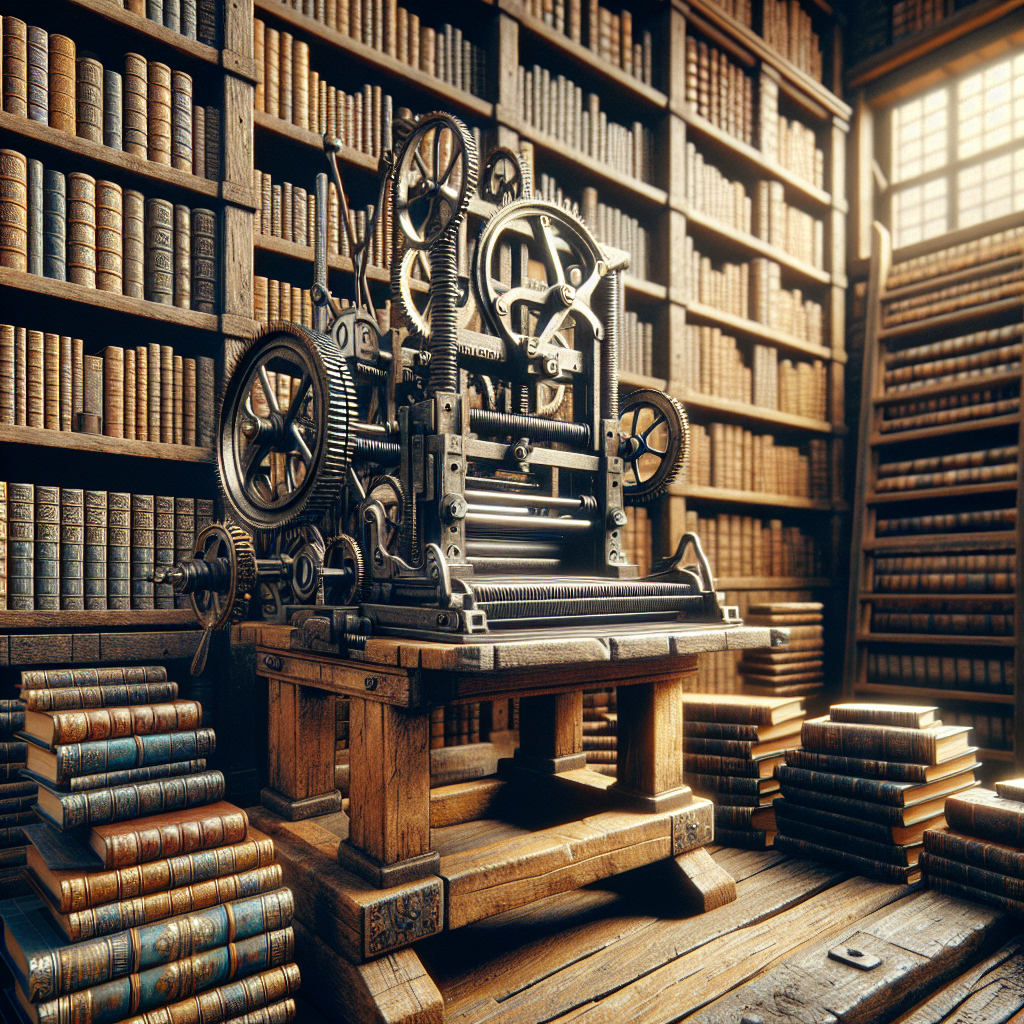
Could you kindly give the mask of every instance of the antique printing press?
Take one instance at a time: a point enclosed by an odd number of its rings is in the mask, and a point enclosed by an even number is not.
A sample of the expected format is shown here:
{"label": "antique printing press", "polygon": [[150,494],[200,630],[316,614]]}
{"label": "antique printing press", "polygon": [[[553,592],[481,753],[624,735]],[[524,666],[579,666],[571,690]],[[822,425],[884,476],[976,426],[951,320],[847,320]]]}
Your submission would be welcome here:
{"label": "antique printing press", "polygon": [[[531,196],[527,170],[508,149],[492,153],[480,178],[474,139],[457,117],[438,112],[396,124],[396,153],[382,157],[377,212],[389,209],[393,221],[392,294],[405,326],[380,329],[366,283],[367,249],[354,238],[331,140],[325,141],[356,266],[356,304],[342,311],[326,289],[327,175],[318,176],[314,298],[317,329],[271,322],[240,355],[224,384],[217,456],[227,519],[202,531],[192,557],[166,574],[178,593],[188,594],[205,632],[257,619],[257,669],[272,687],[270,785],[263,804],[291,820],[341,809],[334,783],[334,698],[350,697],[350,834],[338,850],[342,866],[387,894],[392,911],[366,915],[360,950],[365,957],[654,860],[674,859],[681,888],[704,906],[729,899],[736,889],[701,848],[713,838],[712,806],[682,783],[682,695],[699,653],[784,643],[782,632],[744,626],[720,601],[697,535],[684,535],[675,553],[642,579],[623,553],[624,507],[656,499],[685,466],[688,445],[687,417],[678,401],[654,389],[618,396],[618,345],[627,255],[599,244],[573,210]],[[544,807],[557,824],[531,832],[527,852],[518,843],[449,856],[431,847],[429,715],[440,704],[520,699],[520,744],[499,767],[504,786],[534,813]],[[615,780],[587,769],[582,747],[582,690],[608,686],[618,688],[618,774]],[[458,274],[459,232],[471,204],[488,214],[471,250],[469,274]]]}

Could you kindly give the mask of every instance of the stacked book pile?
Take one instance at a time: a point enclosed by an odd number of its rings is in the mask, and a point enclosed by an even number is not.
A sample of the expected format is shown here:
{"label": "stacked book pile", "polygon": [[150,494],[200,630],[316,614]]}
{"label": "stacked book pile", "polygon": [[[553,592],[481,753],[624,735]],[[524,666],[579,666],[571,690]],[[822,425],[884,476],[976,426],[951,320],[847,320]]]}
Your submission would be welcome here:
{"label": "stacked book pile", "polygon": [[160,1020],[218,1021],[267,1007],[267,1020],[291,1020],[296,1010],[289,996],[298,988],[298,968],[293,964],[292,893],[282,885],[271,839],[248,828],[246,812],[223,800],[224,776],[206,769],[205,755],[213,751],[214,730],[202,727],[202,708],[197,702],[177,699],[177,686],[162,667],[27,672],[24,738],[28,745],[26,775],[38,785],[37,812],[44,822],[26,827],[28,880],[34,895],[0,902],[4,928],[2,953],[17,981],[12,998],[22,1017],[36,1024],[73,1020],[104,1024],[164,1007]]}
{"label": "stacked book pile", "polygon": [[602,773],[614,775],[616,770],[617,756],[617,729],[616,692],[614,688],[595,691],[584,691],[583,696],[583,732],[582,743],[588,766]]}
{"label": "stacked book pile", "polygon": [[745,692],[764,695],[791,696],[805,696],[820,692],[824,685],[823,670],[824,643],[823,638],[823,604],[816,602],[781,602],[751,605],[744,621],[749,625],[787,628],[791,634],[786,647],[745,650],[738,664],[738,672],[743,678]]}
{"label": "stacked book pile", "polygon": [[31,809],[36,800],[36,785],[32,782],[21,778],[20,772],[25,765],[26,743],[13,735],[24,725],[24,706],[20,700],[2,700],[0,704],[0,888],[7,880],[20,874],[19,867],[25,864],[25,851],[28,841],[21,826],[38,821]]}
{"label": "stacked book pile", "polygon": [[826,861],[881,881],[908,883],[919,880],[924,831],[945,827],[944,808],[948,808],[953,796],[975,786],[976,749],[968,746],[969,727],[944,725],[935,718],[936,707],[864,704],[833,705],[828,715],[805,722],[801,731],[802,749],[785,751],[785,762],[776,769],[782,798],[774,802],[779,831],[776,848]]}
{"label": "stacked book pile", "polygon": [[945,814],[947,827],[927,830],[924,834],[924,848],[920,863],[930,887],[954,896],[982,903],[1024,919],[1024,780],[1019,778],[996,783],[994,791],[978,788],[949,797],[946,802]]}
{"label": "stacked book pile", "polygon": [[801,699],[710,694],[686,694],[683,699],[684,719],[684,782],[698,794],[712,800],[715,805],[715,841],[724,845],[760,849],[772,846],[777,829],[773,801],[780,786],[774,777],[775,768],[783,763],[784,752],[798,743],[805,712]]}

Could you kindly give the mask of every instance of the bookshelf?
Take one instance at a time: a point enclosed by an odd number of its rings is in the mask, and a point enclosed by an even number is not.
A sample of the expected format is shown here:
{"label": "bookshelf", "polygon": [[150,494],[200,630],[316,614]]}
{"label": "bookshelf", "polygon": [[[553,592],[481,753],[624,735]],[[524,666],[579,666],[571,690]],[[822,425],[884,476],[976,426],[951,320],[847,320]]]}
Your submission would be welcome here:
{"label": "bookshelf", "polygon": [[[408,3],[409,15],[440,32],[449,20],[486,51],[487,66],[479,96],[397,58],[398,44],[389,41],[387,20],[363,37],[336,27],[338,5],[288,0],[253,0],[258,39],[274,30],[308,46],[309,67],[339,91],[358,92],[368,85],[391,97],[392,110],[452,110],[478,134],[484,151],[499,144],[529,156],[535,193],[557,194],[586,212],[605,205],[615,218],[634,219],[648,232],[647,274],[641,278],[634,269],[624,277],[627,312],[651,327],[653,341],[647,368],[628,364],[619,378],[623,391],[654,386],[680,396],[695,424],[730,423],[805,451],[812,438],[824,441],[832,468],[827,496],[811,499],[681,483],[639,514],[627,530],[646,549],[636,554],[642,565],[665,553],[695,516],[759,516],[812,537],[819,555],[817,571],[779,576],[720,572],[731,601],[830,598],[837,609],[845,599],[838,545],[847,505],[843,501],[845,244],[845,142],[851,110],[835,93],[841,61],[834,20],[826,4],[802,3],[821,44],[824,85],[774,50],[754,28],[742,24],[711,1],[615,4],[601,17],[621,26],[626,12],[637,59],[649,48],[649,69],[589,40],[587,2],[576,34],[570,2],[547,7],[527,0],[465,0],[441,11],[432,5]],[[823,364],[827,390],[824,416],[814,417],[721,397],[688,378],[681,359],[685,325],[714,326],[733,339],[749,367],[755,345],[771,350],[779,362]],[[750,78],[755,95],[764,85],[788,123],[799,124],[821,154],[820,181],[799,173],[773,152],[762,152],[756,115],[749,142],[717,125],[686,99],[687,36],[711,43]],[[739,232],[686,203],[686,142],[755,200],[759,182],[776,183],[787,206],[820,223],[820,262],[816,266],[764,232]],[[775,264],[781,287],[820,306],[820,336],[813,341],[783,326],[726,311],[689,290],[686,269],[687,241],[715,266],[761,259]],[[253,114],[254,168],[309,191],[323,165],[320,133],[267,111],[264,105]],[[643,176],[625,173],[597,157],[579,117],[598,108],[607,121],[633,133],[638,120],[651,132]],[[305,290],[311,282],[312,247],[257,233],[252,244],[255,274]],[[377,157],[345,146],[340,159],[353,208],[370,201]],[[558,117],[534,110],[524,84],[546,73],[563,97]],[[343,256],[330,256],[330,287],[343,298],[352,294],[351,263]],[[367,277],[382,304],[388,297],[388,267],[371,266]],[[468,235],[476,232],[485,203],[471,204]],[[721,670],[738,690],[731,654]],[[755,3],[754,25],[759,25],[761,3]],[[842,610],[833,623],[841,636]]]}
{"label": "bookshelf", "polygon": [[[887,229],[875,223],[866,301],[865,334],[845,684],[851,700],[883,695],[911,703],[927,700],[938,704],[944,721],[972,725],[980,760],[1024,766],[1024,688],[1021,684],[1021,615],[1015,553],[1020,545],[1018,450],[1020,434],[1022,276],[1018,226],[997,233],[991,224],[894,253]],[[1010,271],[1018,281],[1016,297],[992,299],[991,276]],[[949,287],[958,288],[958,310],[935,313]]]}

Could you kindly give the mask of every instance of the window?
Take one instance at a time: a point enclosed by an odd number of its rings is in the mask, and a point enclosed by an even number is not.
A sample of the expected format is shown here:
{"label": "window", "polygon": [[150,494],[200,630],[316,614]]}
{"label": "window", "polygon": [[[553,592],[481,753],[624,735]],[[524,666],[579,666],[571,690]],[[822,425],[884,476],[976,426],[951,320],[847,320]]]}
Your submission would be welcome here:
{"label": "window", "polygon": [[893,109],[891,119],[892,144],[891,195],[894,244],[897,248],[1019,211],[1024,209],[1024,54],[994,63]]}

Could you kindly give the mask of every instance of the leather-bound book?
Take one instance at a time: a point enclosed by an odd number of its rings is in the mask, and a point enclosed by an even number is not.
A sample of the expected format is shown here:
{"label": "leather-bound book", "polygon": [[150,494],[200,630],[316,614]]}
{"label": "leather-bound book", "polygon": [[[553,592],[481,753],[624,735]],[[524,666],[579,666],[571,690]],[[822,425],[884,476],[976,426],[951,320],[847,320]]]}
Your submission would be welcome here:
{"label": "leather-bound book", "polygon": [[[118,667],[87,668],[37,669],[22,671],[18,685],[21,690],[62,689],[67,687],[96,686],[165,682],[169,676],[164,666],[120,666]],[[108,496],[108,524],[113,527],[129,527],[128,513],[130,495],[111,492]]]}
{"label": "leather-bound book", "polygon": [[60,517],[59,488],[37,485],[35,489],[35,610],[60,610]]}
{"label": "leather-bound book", "polygon": [[153,499],[152,495],[131,494],[131,589],[132,607],[138,609],[154,609],[154,585],[151,578],[154,568],[155,521]]}
{"label": "leather-bound book", "polygon": [[7,579],[8,609],[22,611],[34,610],[34,485],[11,482],[7,483],[7,526],[8,536]]}
{"label": "leather-bound book", "polygon": [[148,66],[145,58],[135,53],[128,53],[125,57],[125,69],[123,81],[123,138],[125,151],[144,158],[148,157]]}
{"label": "leather-bound book", "polygon": [[67,216],[67,277],[69,281],[87,287],[94,288],[96,283],[96,180],[90,175],[80,172],[73,172],[68,175]]}
{"label": "leather-bound book", "polygon": [[193,775],[207,771],[207,761],[204,757],[187,760],[163,763],[114,771],[72,776],[62,783],[54,783],[26,768],[23,774],[37,784],[46,785],[56,793],[71,794],[116,788],[133,784]]}
{"label": "leather-bound book", "polygon": [[161,385],[160,408],[160,440],[164,443],[173,443],[174,375],[174,360],[173,349],[169,346],[160,345],[160,365]]}
{"label": "leather-bound book", "polygon": [[183,358],[183,383],[181,400],[182,420],[182,443],[188,446],[196,446],[196,360],[191,358]]}
{"label": "leather-bound book", "polygon": [[[121,186],[112,182],[99,180],[96,187],[96,289],[122,294],[123,290],[123,195]],[[126,436],[122,434],[112,436]]]}
{"label": "leather-bound book", "polygon": [[3,108],[8,113],[23,117],[28,117],[27,50],[27,25],[23,20],[10,16],[4,16],[2,28],[2,44],[0,44]]}
{"label": "leather-bound book", "polygon": [[[0,324],[0,424],[15,425],[15,329],[13,325]],[[0,514],[6,523],[6,491],[0,498]],[[4,567],[5,558],[0,557],[0,570]],[[6,539],[6,531],[2,535]]]}
{"label": "leather-bound book", "polygon": [[209,106],[205,108],[205,139],[206,167],[205,177],[210,180],[220,180],[221,154],[221,113],[219,107]]}
{"label": "leather-bound book", "polygon": [[967,750],[968,727],[952,726],[924,729],[911,729],[883,726],[852,724],[831,722],[826,717],[805,721],[801,732],[803,746],[810,750],[852,757],[914,763],[934,764]]}
{"label": "leather-bound book", "polygon": [[58,335],[50,333],[43,333],[43,424],[46,429],[60,430],[60,339]]}
{"label": "leather-bound book", "polygon": [[183,36],[193,40],[197,38],[197,4],[196,0],[180,0],[180,31]]}
{"label": "leather-bound book", "polygon": [[122,394],[123,418],[124,422],[123,435],[126,439],[136,440],[136,427],[135,420],[136,406],[135,402],[136,384],[135,349],[125,347],[123,359],[124,366],[123,373],[124,386]]}
{"label": "leather-bound book", "polygon": [[103,411],[103,431],[105,436],[123,437],[124,416],[123,411],[124,385],[124,349],[111,345],[103,351],[103,392],[104,396]]}
{"label": "leather-bound book", "polygon": [[218,265],[217,248],[216,214],[212,210],[197,208],[192,210],[191,251],[191,300],[192,308],[200,312],[217,313],[217,269]]}
{"label": "leather-bound book", "polygon": [[[84,605],[86,610],[103,610],[107,608],[107,495],[106,491],[84,490],[84,533],[83,578]],[[59,710],[52,700],[50,690],[40,690],[38,694],[47,696],[44,700],[38,702],[27,699],[37,691],[22,691],[26,706],[38,710]]]}
{"label": "leather-bound book", "polygon": [[66,179],[62,172],[48,168],[44,170],[43,211],[43,275],[56,280],[66,280]]}
{"label": "leather-bound book", "polygon": [[151,342],[147,347],[148,426],[148,439],[158,443],[161,439],[161,394],[162,390],[160,346]]}
{"label": "leather-bound book", "polygon": [[265,40],[264,45],[265,57],[263,69],[264,87],[264,105],[262,109],[273,116],[279,116],[280,92],[280,33],[275,29],[267,27],[265,31]]}
{"label": "leather-bound book", "polygon": [[84,610],[84,491],[76,488],[60,488],[60,608],[67,610]]}
{"label": "leather-bound book", "polygon": [[30,274],[43,275],[43,230],[44,210],[43,179],[44,173],[41,161],[34,159],[27,159],[27,217],[28,223],[27,246],[27,269]]}
{"label": "leather-bound book", "polygon": [[196,519],[195,526],[197,535],[213,522],[214,504],[213,499],[203,499],[197,498],[195,501],[195,511]]}
{"label": "leather-bound book", "polygon": [[1018,801],[1001,797],[991,790],[978,788],[970,791],[949,797],[946,803],[946,820],[951,829],[975,838],[1004,844],[1019,849],[1024,848],[1024,805]]}
{"label": "leather-bound book", "polygon": [[[22,691],[21,702],[23,712],[47,712],[52,713],[86,709],[116,708],[158,703],[177,700],[178,686],[176,682],[156,682],[129,683],[30,689]],[[94,507],[86,505],[86,519],[94,518],[89,514]],[[105,492],[86,492],[86,502],[90,495],[105,495]]]}
{"label": "leather-bound book", "polygon": [[3,148],[0,152],[0,266],[15,270],[28,271],[28,196],[27,163],[25,155],[13,150]]}
{"label": "leather-bound book", "polygon": [[163,0],[163,22],[164,26],[176,32],[180,32],[181,12],[180,0]]}
{"label": "leather-bound book", "polygon": [[77,136],[101,144],[103,140],[103,67],[99,60],[90,55],[80,54],[77,61],[76,72],[76,92]]}
{"label": "leather-bound book", "polygon": [[[24,725],[25,708],[20,700],[13,699],[11,700],[0,700],[0,736],[9,737],[13,732],[21,730]],[[0,793],[7,794],[6,789],[0,787]],[[4,500],[7,494],[3,494]]]}
{"label": "leather-bound book", "polygon": [[[170,496],[154,496],[155,524],[154,563],[157,569],[170,569],[174,563],[174,499]],[[171,583],[156,583],[154,587],[155,608],[169,609],[174,607],[174,593]],[[193,726],[182,725],[177,728],[192,728]],[[198,705],[200,717],[196,724],[201,720],[201,708]],[[180,408],[180,399],[175,405]],[[181,357],[175,357],[177,363]]]}
{"label": "leather-bound book", "polygon": [[67,36],[50,33],[48,41],[48,114],[50,126],[71,135],[76,135],[76,47],[74,41]]}
{"label": "leather-bound book", "polygon": [[174,305],[187,309],[191,307],[191,210],[185,204],[175,204],[174,212]]}
{"label": "leather-bound book", "polygon": [[[130,538],[130,494],[122,492],[107,492],[107,605],[111,610],[126,610],[131,607]],[[22,687],[29,686],[77,685],[77,679],[74,675],[62,676],[51,682],[49,676],[30,677],[26,683],[26,673],[22,673]]]}
{"label": "leather-bound book", "polygon": [[36,810],[39,815],[62,831],[84,826],[134,821],[140,817],[176,812],[199,806],[204,806],[222,799],[224,792],[224,776],[218,770],[104,789],[89,790],[76,793],[62,793],[40,784]]}
{"label": "leather-bound book", "polygon": [[26,425],[42,428],[45,426],[45,398],[44,381],[45,377],[44,336],[42,331],[28,330],[26,352]]}
{"label": "leather-bound book", "polygon": [[205,108],[194,104],[192,114],[192,165],[191,170],[193,174],[201,178],[206,178],[206,133]]}
{"label": "leather-bound book", "polygon": [[146,298],[150,301],[173,304],[174,251],[174,205],[163,199],[148,198],[146,202],[145,249],[146,283]]}
{"label": "leather-bound book", "polygon": [[15,383],[14,398],[14,424],[19,425],[27,425],[27,330],[23,327],[15,327],[14,332],[14,379]]}
{"label": "leather-bound book", "polygon": [[123,80],[121,74],[110,69],[104,69],[103,83],[104,87],[103,116],[103,142],[105,146],[118,150],[123,150]]}
{"label": "leather-bound book", "polygon": [[164,0],[145,0],[146,6],[146,15],[148,19],[162,25],[164,18]]}
{"label": "leather-bound book", "polygon": [[28,26],[27,33],[27,96],[28,118],[46,124],[49,119],[49,50],[48,33],[42,28],[35,26]]}
{"label": "leather-bound book", "polygon": [[218,0],[196,0],[197,16],[197,37],[200,42],[213,47],[217,47],[219,38],[218,25]]}
{"label": "leather-bound book", "polygon": [[59,430],[72,431],[74,372],[73,368],[74,352],[74,339],[68,336],[60,336],[59,341],[58,397],[59,405]]}
{"label": "leather-bound book", "polygon": [[193,161],[192,147],[193,135],[192,112],[193,85],[191,75],[175,70],[172,74],[171,137],[171,162],[174,167],[191,173]]}
{"label": "leather-bound book", "polygon": [[214,448],[215,363],[211,357],[201,356],[197,358],[197,403],[196,424],[197,444],[201,447]]}
{"label": "leather-bound book", "polygon": [[135,354],[136,378],[135,403],[136,407],[135,418],[136,440],[149,440],[148,374],[148,354],[147,345],[136,346]]}
{"label": "leather-bound book", "polygon": [[277,114],[284,121],[291,123],[293,115],[293,72],[294,38],[291,33],[283,31],[280,34],[280,83],[279,106]]}
{"label": "leather-bound book", "polygon": [[[123,194],[122,246],[122,287],[124,295],[141,299],[145,297],[145,200],[142,194],[135,190],[125,190]],[[139,365],[137,361],[137,375]]]}
{"label": "leather-bound book", "polygon": [[171,85],[172,81],[171,70],[166,64],[150,61],[147,68],[148,132],[148,159],[167,165],[171,165]]}

